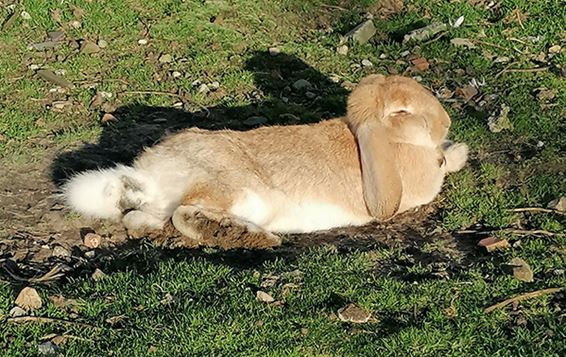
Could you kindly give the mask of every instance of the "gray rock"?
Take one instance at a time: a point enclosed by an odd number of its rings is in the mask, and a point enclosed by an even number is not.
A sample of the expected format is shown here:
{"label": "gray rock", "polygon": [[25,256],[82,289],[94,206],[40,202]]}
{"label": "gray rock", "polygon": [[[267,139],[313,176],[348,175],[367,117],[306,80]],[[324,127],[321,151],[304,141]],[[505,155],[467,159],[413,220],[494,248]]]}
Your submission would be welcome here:
{"label": "gray rock", "polygon": [[363,59],[365,60],[361,60],[363,61],[361,62],[362,66],[367,67],[372,67],[373,65],[373,63],[367,59]]}
{"label": "gray rock", "polygon": [[304,79],[300,79],[296,81],[292,85],[295,90],[304,90],[304,91],[308,90],[312,88],[312,86],[310,82]]}
{"label": "gray rock", "polygon": [[251,116],[244,121],[243,124],[247,126],[254,126],[263,124],[267,122],[267,118],[260,116]]}
{"label": "gray rock", "polygon": [[345,40],[350,40],[357,43],[362,44],[366,43],[376,34],[376,29],[372,20],[370,19],[358,25],[344,36]]}
{"label": "gray rock", "polygon": [[213,81],[215,82],[210,83],[209,88],[211,91],[215,91],[219,89],[220,85],[221,84],[217,81]]}
{"label": "gray rock", "polygon": [[45,356],[54,356],[57,354],[59,347],[48,340],[47,342],[41,343],[38,347],[39,354]]}
{"label": "gray rock", "polygon": [[35,50],[40,51],[53,48],[59,45],[61,43],[57,41],[44,41],[46,42],[37,43],[29,45],[28,48],[30,50]]}
{"label": "gray rock", "polygon": [[268,49],[270,56],[275,56],[279,55],[281,51],[280,50],[278,47],[272,47]]}

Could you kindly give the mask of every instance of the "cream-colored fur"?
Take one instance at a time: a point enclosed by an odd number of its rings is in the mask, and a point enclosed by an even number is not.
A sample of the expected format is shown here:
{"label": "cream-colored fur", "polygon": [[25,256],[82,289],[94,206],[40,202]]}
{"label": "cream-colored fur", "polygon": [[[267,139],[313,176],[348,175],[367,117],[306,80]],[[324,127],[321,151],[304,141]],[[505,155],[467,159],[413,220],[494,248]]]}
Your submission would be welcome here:
{"label": "cream-colored fur", "polygon": [[169,137],[140,155],[131,167],[120,166],[115,169],[83,173],[70,180],[62,189],[68,204],[75,210],[95,217],[119,219],[130,229],[159,228],[172,217],[174,226],[184,234],[198,238],[199,233],[182,217],[199,212],[212,219],[229,218],[255,232],[308,232],[350,225],[361,225],[375,219],[386,220],[396,214],[432,201],[439,192],[446,173],[461,169],[467,160],[467,147],[463,144],[443,145],[451,121],[438,100],[412,79],[374,75],[364,79],[349,97],[347,116],[310,125],[264,127],[245,132],[188,129]]}

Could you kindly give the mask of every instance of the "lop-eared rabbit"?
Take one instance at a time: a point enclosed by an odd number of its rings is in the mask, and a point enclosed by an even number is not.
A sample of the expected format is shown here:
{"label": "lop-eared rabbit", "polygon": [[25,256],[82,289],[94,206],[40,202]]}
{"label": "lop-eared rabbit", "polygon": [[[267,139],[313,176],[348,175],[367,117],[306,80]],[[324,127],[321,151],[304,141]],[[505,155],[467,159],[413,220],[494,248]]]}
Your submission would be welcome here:
{"label": "lop-eared rabbit", "polygon": [[338,227],[363,225],[373,220],[384,221],[403,211],[431,202],[439,192],[446,174],[460,170],[466,163],[469,148],[463,143],[454,144],[446,140],[451,121],[441,104],[429,91],[412,79],[398,76],[370,75],[362,80],[349,96],[346,116],[309,125],[263,127],[244,132],[226,130],[210,131],[193,128],[172,135],[142,153],[131,166],[119,165],[113,168],[83,172],[75,176],[63,186],[63,196],[69,206],[84,215],[102,219],[121,220],[128,230],[161,230],[168,221],[184,236],[197,241],[205,239],[196,216],[224,225],[238,226],[245,232],[262,236],[272,245],[280,244],[280,238],[273,233],[291,233],[310,232]]}

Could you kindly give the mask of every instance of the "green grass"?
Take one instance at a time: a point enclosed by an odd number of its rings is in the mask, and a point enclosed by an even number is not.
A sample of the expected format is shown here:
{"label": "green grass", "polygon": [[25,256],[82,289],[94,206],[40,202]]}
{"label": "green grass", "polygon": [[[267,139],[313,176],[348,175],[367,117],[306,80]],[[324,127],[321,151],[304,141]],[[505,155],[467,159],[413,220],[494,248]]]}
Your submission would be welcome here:
{"label": "green grass", "polygon": [[[346,91],[326,79],[334,76],[353,83],[369,73],[404,72],[411,64],[400,54],[405,51],[429,59],[431,70],[418,74],[425,86],[454,90],[475,79],[483,83],[479,92],[486,104],[444,102],[453,120],[451,138],[471,145],[471,163],[462,171],[449,177],[438,200],[438,231],[449,233],[479,225],[491,229],[514,227],[564,232],[564,216],[544,213],[522,214],[508,212],[513,207],[544,207],[551,199],[566,195],[565,166],[566,134],[566,9],[562,1],[502,1],[497,9],[490,9],[464,1],[406,1],[403,11],[384,20],[376,19],[377,39],[366,45],[351,46],[347,57],[335,53],[341,35],[364,19],[370,1],[221,1],[127,0],[57,2],[25,0],[15,10],[29,12],[31,20],[18,19],[0,34],[0,165],[5,168],[42,161],[60,151],[96,141],[109,128],[99,122],[101,111],[134,106],[171,107],[180,100],[173,96],[133,94],[127,91],[184,92],[187,112],[206,107],[224,108],[236,123],[252,115],[267,116],[269,124],[286,122],[292,113],[304,123],[343,114]],[[153,345],[157,355],[463,355],[563,355],[565,351],[564,295],[541,297],[521,303],[517,313],[508,308],[486,315],[483,308],[519,293],[544,288],[566,286],[566,238],[527,236],[511,249],[490,255],[470,251],[449,264],[449,279],[435,278],[435,265],[416,258],[405,247],[339,251],[322,247],[269,261],[237,265],[230,254],[213,251],[173,258],[143,247],[138,250],[133,261],[109,263],[102,268],[110,276],[97,283],[82,274],[57,285],[38,288],[45,301],[49,295],[60,294],[80,301],[76,316],[49,303],[34,315],[75,320],[98,326],[94,329],[54,324],[0,325],[0,348],[6,356],[35,355],[42,336],[53,333],[74,335],[61,347],[64,355],[146,355]],[[79,54],[71,43],[44,52],[27,50],[29,44],[44,41],[46,32],[62,27],[68,40],[107,40],[108,47],[93,55]],[[419,44],[403,44],[396,39],[411,29],[435,22],[453,21],[465,15],[464,25],[435,40]],[[517,255],[528,261],[535,271],[535,283],[523,283],[502,272],[502,264]],[[337,320],[336,311],[351,301],[371,311],[376,321],[360,326]],[[48,92],[54,86],[37,77],[30,65],[65,71],[64,76],[76,86],[58,94]],[[486,118],[503,103],[510,107],[511,132],[490,133]],[[313,101],[287,94],[285,88],[301,77],[318,86],[319,100]],[[273,45],[295,61],[280,78],[270,68],[278,59],[264,54]],[[20,287],[0,282],[0,313],[6,316]],[[203,95],[190,85],[193,81],[220,82],[221,95]],[[509,63],[493,63],[500,56],[510,57],[511,68],[550,67],[542,72],[502,72]],[[564,49],[542,65],[532,58],[557,43]],[[284,305],[274,306],[254,301],[258,289],[267,290]],[[97,90],[114,94],[101,108],[88,108]],[[460,37],[477,40],[475,49],[452,46],[448,39]],[[431,261],[444,248],[431,243],[418,247]],[[72,100],[72,107],[58,111],[45,109],[50,100]],[[544,104],[535,97],[540,88],[556,89],[556,97]],[[280,276],[273,288],[259,287],[267,274]],[[112,328],[106,319],[124,315],[122,322]],[[174,56],[171,63],[163,64],[157,59],[164,53]],[[284,296],[284,283],[299,285]],[[375,64],[370,68],[358,67],[364,58]],[[168,292],[174,298],[170,304],[160,303]],[[7,18],[9,11],[2,4],[0,18]],[[53,11],[60,12],[60,24],[52,17]],[[78,20],[82,26],[76,30],[69,23]],[[148,38],[148,45],[138,45],[140,38]],[[78,19],[74,5],[85,13]],[[134,119],[117,125],[137,125]],[[502,233],[515,242],[521,237]],[[541,36],[534,43],[526,36]],[[300,269],[299,277],[288,273]],[[173,70],[182,74],[173,80]],[[289,96],[288,104],[279,98]]]}

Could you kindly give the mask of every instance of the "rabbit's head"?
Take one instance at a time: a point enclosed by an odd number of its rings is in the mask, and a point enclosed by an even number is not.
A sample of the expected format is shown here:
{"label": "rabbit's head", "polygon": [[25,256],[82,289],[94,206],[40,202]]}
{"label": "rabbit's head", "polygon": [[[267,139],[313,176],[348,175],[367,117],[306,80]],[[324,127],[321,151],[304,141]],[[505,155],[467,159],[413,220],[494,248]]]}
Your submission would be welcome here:
{"label": "rabbit's head", "polygon": [[363,180],[364,196],[368,210],[375,218],[388,219],[398,211],[402,193],[402,184],[396,163],[394,144],[402,143],[420,146],[438,147],[446,138],[451,121],[447,113],[437,99],[426,89],[413,79],[397,76],[370,75],[362,80],[349,96],[346,121],[354,134],[359,146]]}

